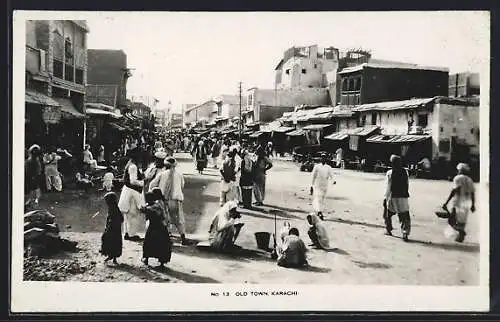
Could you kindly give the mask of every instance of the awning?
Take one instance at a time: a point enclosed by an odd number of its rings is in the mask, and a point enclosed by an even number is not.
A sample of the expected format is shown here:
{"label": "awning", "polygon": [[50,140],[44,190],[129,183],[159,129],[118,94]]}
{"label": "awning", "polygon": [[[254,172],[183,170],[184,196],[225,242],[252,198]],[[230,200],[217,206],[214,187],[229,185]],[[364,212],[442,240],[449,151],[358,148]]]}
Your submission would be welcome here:
{"label": "awning", "polygon": [[110,116],[114,118],[118,118],[121,116],[111,112],[98,109],[92,108],[86,108],[86,114],[89,115],[97,115]]}
{"label": "awning", "polygon": [[360,105],[354,108],[353,107],[353,111],[361,112],[366,111],[384,111],[405,109],[409,109],[426,106],[428,104],[436,100],[438,98],[434,97],[432,98],[416,98],[408,100],[399,101],[383,102],[373,103]]}
{"label": "awning", "polygon": [[81,119],[85,117],[85,115],[79,112],[74,106],[71,100],[66,98],[53,98],[61,105],[61,109],[63,118],[74,119],[74,118],[79,119]]}
{"label": "awning", "polygon": [[354,129],[349,133],[347,134],[352,135],[363,136],[367,136],[372,134],[380,129],[380,127],[376,126],[365,126],[367,127],[362,127]]}
{"label": "awning", "polygon": [[325,139],[336,141],[340,141],[344,140],[348,138],[348,132],[347,130],[343,130],[343,131],[336,132],[330,135],[326,136],[325,135]]}
{"label": "awning", "polygon": [[26,90],[25,95],[25,101],[26,103],[42,105],[47,106],[61,106],[59,103],[50,97],[42,93],[31,91]]}
{"label": "awning", "polygon": [[99,109],[103,110],[112,111],[115,109],[113,108],[115,107],[100,103],[85,103],[85,107]]}
{"label": "awning", "polygon": [[303,127],[304,130],[317,130],[326,128],[333,125],[334,124],[313,124]]}
{"label": "awning", "polygon": [[273,130],[273,132],[282,133],[290,132],[291,131],[295,129],[292,127],[287,127],[283,126]]}
{"label": "awning", "polygon": [[431,138],[431,136],[429,135],[376,135],[367,139],[366,142],[371,143],[389,143],[394,144],[403,143],[411,143],[420,142]]}
{"label": "awning", "polygon": [[261,135],[265,133],[262,133],[264,132],[258,131],[254,133],[249,136],[251,138],[257,138]]}
{"label": "awning", "polygon": [[108,123],[110,127],[111,127],[119,131],[124,131],[127,130],[123,127],[115,123]]}
{"label": "awning", "polygon": [[286,133],[286,135],[291,136],[301,136],[305,134],[304,130],[300,129],[299,129]]}

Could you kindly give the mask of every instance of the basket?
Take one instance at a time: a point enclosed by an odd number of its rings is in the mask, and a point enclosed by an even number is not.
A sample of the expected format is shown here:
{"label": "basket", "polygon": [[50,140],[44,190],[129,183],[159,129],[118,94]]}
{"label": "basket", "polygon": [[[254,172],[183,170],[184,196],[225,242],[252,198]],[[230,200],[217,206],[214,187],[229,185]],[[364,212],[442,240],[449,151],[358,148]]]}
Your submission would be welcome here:
{"label": "basket", "polygon": [[262,250],[269,251],[269,246],[270,242],[271,234],[267,232],[256,232],[255,235],[256,241],[257,243],[257,247]]}

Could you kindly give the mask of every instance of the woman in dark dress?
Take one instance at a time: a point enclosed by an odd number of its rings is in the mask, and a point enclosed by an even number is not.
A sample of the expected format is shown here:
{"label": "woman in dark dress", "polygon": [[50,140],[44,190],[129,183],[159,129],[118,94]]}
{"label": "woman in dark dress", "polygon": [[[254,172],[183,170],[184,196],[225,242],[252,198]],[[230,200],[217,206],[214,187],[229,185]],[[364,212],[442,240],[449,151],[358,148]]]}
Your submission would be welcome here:
{"label": "woman in dark dress", "polygon": [[146,195],[146,206],[141,209],[149,223],[146,233],[143,245],[143,261],[147,266],[149,258],[158,258],[161,267],[171,259],[172,245],[167,226],[165,224],[165,214],[160,204],[156,199],[154,193],[148,192]]}
{"label": "woman in dark dress", "polygon": [[124,219],[123,215],[118,207],[116,194],[113,192],[109,192],[104,196],[104,200],[105,200],[108,207],[108,216],[106,222],[106,227],[101,239],[102,240],[101,253],[106,256],[105,262],[106,262],[113,258],[113,264],[118,264],[116,259],[122,255],[122,234],[121,230]]}

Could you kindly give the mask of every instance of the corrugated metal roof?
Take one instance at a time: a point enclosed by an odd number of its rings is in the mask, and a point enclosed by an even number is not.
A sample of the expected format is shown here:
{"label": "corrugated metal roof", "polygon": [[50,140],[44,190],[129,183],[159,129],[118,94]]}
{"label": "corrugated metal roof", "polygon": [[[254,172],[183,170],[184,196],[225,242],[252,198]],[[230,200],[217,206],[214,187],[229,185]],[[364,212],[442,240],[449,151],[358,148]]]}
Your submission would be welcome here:
{"label": "corrugated metal roof", "polygon": [[254,133],[249,136],[249,137],[253,138],[257,138],[264,133],[260,131],[258,131]]}
{"label": "corrugated metal roof", "polygon": [[434,97],[432,98],[416,98],[407,100],[397,101],[383,102],[364,104],[358,106],[352,109],[354,111],[360,112],[365,111],[382,111],[404,109],[413,108],[426,105],[432,102],[438,98]]}
{"label": "corrugated metal roof", "polygon": [[60,103],[59,103],[50,97],[42,93],[26,90],[25,95],[25,102],[33,104],[35,104],[47,106],[61,106]]}
{"label": "corrugated metal roof", "polygon": [[63,116],[66,115],[70,116],[70,118],[83,118],[86,116],[77,110],[76,109],[70,99],[64,98],[54,98],[61,106],[61,111],[63,112]]}
{"label": "corrugated metal roof", "polygon": [[348,138],[348,134],[346,130],[341,131],[337,132],[336,132],[330,135],[326,136],[325,135],[325,139],[336,141],[340,141],[344,140]]}
{"label": "corrugated metal roof", "polygon": [[445,72],[449,72],[449,68],[439,67],[426,66],[416,65],[416,64],[412,66],[411,64],[406,65],[402,65],[397,63],[365,63],[355,66],[346,68],[342,70],[339,74],[343,74],[348,73],[359,71],[365,68],[393,69],[421,70],[438,71]]}
{"label": "corrugated metal roof", "polygon": [[322,129],[334,125],[332,124],[313,124],[303,127],[303,130],[313,130]]}
{"label": "corrugated metal roof", "polygon": [[91,115],[107,115],[111,116],[115,118],[119,118],[121,116],[111,112],[107,111],[93,108],[86,108],[86,114]]}
{"label": "corrugated metal roof", "polygon": [[286,135],[291,136],[300,136],[305,134],[304,130],[300,129],[299,129],[286,133]]}
{"label": "corrugated metal roof", "polygon": [[275,131],[273,132],[284,133],[294,130],[294,128],[292,127],[284,127],[285,126],[272,130]]}
{"label": "corrugated metal roof", "polygon": [[380,127],[376,126],[364,126],[366,127],[357,128],[356,131],[351,132],[353,133],[349,133],[350,135],[365,136],[372,134],[380,129]]}
{"label": "corrugated metal roof", "polygon": [[85,103],[85,106],[91,108],[104,110],[109,111],[113,111],[115,107],[111,106],[101,103]]}
{"label": "corrugated metal roof", "polygon": [[376,135],[367,139],[366,142],[373,143],[413,143],[423,141],[431,138],[431,136],[429,135]]}

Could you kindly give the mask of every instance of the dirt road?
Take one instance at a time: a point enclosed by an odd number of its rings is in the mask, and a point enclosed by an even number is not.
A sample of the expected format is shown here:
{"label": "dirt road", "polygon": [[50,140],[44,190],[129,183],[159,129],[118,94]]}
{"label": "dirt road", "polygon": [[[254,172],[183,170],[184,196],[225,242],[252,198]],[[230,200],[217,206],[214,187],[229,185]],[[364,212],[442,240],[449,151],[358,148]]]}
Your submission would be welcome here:
{"label": "dirt road", "polygon": [[[415,179],[410,182],[412,225],[411,243],[404,243],[399,237],[399,232],[396,228],[394,237],[384,237],[381,202],[384,182],[383,175],[339,170],[336,177],[337,184],[330,189],[328,196],[328,210],[326,224],[333,249],[329,251],[311,249],[309,253],[310,268],[301,270],[279,268],[268,254],[257,250],[254,233],[258,231],[274,232],[274,218],[272,212],[276,213],[279,227],[286,220],[299,229],[303,238],[308,245],[306,214],[311,211],[311,199],[309,195],[310,173],[299,172],[297,165],[289,162],[275,161],[275,167],[268,173],[266,205],[254,211],[244,211],[242,220],[245,224],[237,243],[246,250],[236,256],[213,254],[195,247],[175,245],[172,260],[167,269],[161,271],[143,266],[141,262],[141,244],[124,241],[124,255],[120,258],[121,266],[109,267],[103,264],[98,252],[101,232],[104,226],[105,212],[104,205],[98,194],[82,195],[75,193],[54,194],[45,196],[42,205],[55,214],[67,237],[79,242],[80,252],[71,254],[63,254],[58,257],[91,263],[90,268],[82,274],[67,276],[71,280],[94,281],[190,282],[201,283],[300,283],[423,285],[477,285],[479,281],[479,230],[478,217],[481,212],[480,206],[470,220],[466,242],[461,245],[445,238],[443,232],[447,223],[433,214],[449,193],[450,183],[446,181],[432,181]],[[195,174],[193,163],[186,154],[179,155],[180,166],[186,177],[185,208],[188,236],[193,239],[203,239],[207,234],[210,218],[218,207],[219,176],[216,170],[210,169],[202,176]],[[398,227],[397,218],[393,218],[394,226]],[[98,210],[101,215],[91,218]]]}

